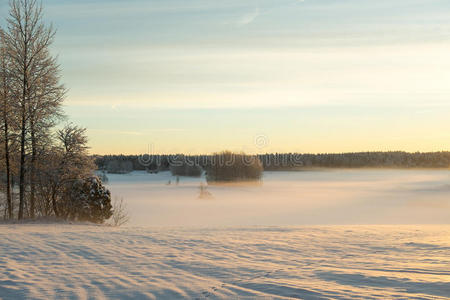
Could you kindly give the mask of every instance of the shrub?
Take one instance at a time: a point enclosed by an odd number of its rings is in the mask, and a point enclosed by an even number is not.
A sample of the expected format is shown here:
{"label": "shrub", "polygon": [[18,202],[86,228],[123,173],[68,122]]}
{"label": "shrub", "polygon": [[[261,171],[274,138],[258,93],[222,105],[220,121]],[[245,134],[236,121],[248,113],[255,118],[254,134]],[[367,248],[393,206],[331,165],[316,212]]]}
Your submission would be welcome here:
{"label": "shrub", "polygon": [[123,225],[129,222],[130,218],[129,213],[127,209],[127,207],[123,200],[123,198],[115,198],[113,208],[113,213],[111,218],[112,220],[112,225],[118,227]]}
{"label": "shrub", "polygon": [[207,165],[207,182],[221,182],[244,181],[249,181],[260,180],[262,175],[263,169],[262,163],[257,156],[247,155],[243,153],[237,154],[226,151],[221,153],[217,153],[213,155]]}
{"label": "shrub", "polygon": [[102,184],[98,177],[89,177],[84,179],[76,180],[73,184],[70,191],[69,200],[67,210],[67,218],[80,221],[88,221],[96,223],[102,223],[111,217],[113,213],[111,202],[111,194]]}
{"label": "shrub", "polygon": [[206,184],[206,186],[202,183],[200,183],[199,190],[199,199],[211,199],[213,198],[212,194],[208,191],[207,186]]}

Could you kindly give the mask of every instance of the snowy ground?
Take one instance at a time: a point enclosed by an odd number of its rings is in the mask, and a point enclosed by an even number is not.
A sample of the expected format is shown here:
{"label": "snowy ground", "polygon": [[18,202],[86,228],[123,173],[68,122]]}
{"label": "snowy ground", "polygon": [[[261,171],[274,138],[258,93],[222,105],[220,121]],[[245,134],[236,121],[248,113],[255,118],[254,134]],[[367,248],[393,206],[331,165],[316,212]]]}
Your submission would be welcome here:
{"label": "snowy ground", "polygon": [[[450,299],[450,176],[448,171],[397,171],[375,170],[346,171],[265,173],[263,185],[214,186],[208,188],[214,199],[198,199],[198,187],[202,179],[182,178],[178,186],[168,172],[155,175],[136,172],[128,175],[111,175],[109,186],[114,194],[126,198],[133,222],[121,229],[104,226],[60,224],[42,224],[0,225],[0,299],[180,299],[350,299]],[[421,224],[417,225],[386,225],[382,224]]]}
{"label": "snowy ground", "polygon": [[182,298],[195,299],[256,299],[249,296],[265,299],[285,299],[292,298],[311,299],[350,298],[369,299],[373,298],[386,299],[444,299],[450,296],[450,226],[350,226],[274,227],[219,229],[167,229],[124,228],[118,229],[80,225],[42,225],[1,225],[0,296],[4,299],[38,298],[43,299],[145,299],[149,298],[174,299]]}

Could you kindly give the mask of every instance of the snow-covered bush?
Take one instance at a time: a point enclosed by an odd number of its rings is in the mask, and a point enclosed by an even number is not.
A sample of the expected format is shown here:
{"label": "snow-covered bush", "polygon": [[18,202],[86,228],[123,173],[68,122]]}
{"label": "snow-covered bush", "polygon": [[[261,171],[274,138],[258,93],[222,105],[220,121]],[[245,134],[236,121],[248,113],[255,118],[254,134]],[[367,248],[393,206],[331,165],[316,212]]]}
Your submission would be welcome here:
{"label": "snow-covered bush", "polygon": [[113,213],[111,202],[111,196],[110,191],[105,188],[98,177],[94,176],[75,181],[72,186],[70,192],[70,200],[67,209],[67,218],[80,221],[88,221],[98,223],[102,223],[111,217]]}
{"label": "snow-covered bush", "polygon": [[71,193],[74,182],[78,181],[91,176],[96,168],[87,150],[87,137],[85,129],[69,124],[57,132],[57,138],[54,145],[49,145],[39,153],[39,159],[35,165],[36,169],[35,185],[36,215],[42,217],[51,216],[55,216],[59,218],[67,218],[71,211]]}
{"label": "snow-covered bush", "polygon": [[258,180],[262,177],[263,168],[262,164],[258,157],[256,156],[247,155],[243,153],[238,154],[225,151],[227,152],[218,153],[213,155],[207,166],[207,182],[219,182],[242,181],[249,181]]}

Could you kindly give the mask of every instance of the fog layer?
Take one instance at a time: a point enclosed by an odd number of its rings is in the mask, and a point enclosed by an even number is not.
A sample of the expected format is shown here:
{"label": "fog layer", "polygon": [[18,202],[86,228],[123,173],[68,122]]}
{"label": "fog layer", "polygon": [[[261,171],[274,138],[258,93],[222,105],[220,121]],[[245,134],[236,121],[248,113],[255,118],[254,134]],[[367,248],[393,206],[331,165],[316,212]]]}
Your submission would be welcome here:
{"label": "fog layer", "polygon": [[265,172],[261,185],[208,186],[207,189],[213,198],[200,198],[200,185],[204,178],[196,178],[180,177],[179,185],[169,171],[156,174],[148,174],[144,172],[135,172],[125,175],[108,174],[109,180],[108,186],[114,197],[123,197],[128,207],[131,217],[131,225],[158,226],[243,226],[262,225],[266,226],[297,225],[354,224],[450,224],[450,170],[326,170],[320,171],[288,172]]}

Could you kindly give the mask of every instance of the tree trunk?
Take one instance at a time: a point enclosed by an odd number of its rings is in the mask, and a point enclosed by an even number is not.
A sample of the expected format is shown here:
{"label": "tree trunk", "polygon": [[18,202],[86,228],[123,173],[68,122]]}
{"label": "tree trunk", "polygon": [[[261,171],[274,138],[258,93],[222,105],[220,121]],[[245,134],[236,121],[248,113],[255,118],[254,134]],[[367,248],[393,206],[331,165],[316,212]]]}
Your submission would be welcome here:
{"label": "tree trunk", "polygon": [[[27,68],[25,63],[23,74],[22,100],[21,111],[22,114],[21,119],[21,127],[20,150],[20,164],[19,187],[19,209],[18,220],[23,219],[24,204],[25,198],[25,158],[26,152],[25,154],[26,134],[26,112],[27,112],[26,108],[27,86]],[[25,44],[25,49],[27,48]],[[26,57],[25,60],[26,63]]]}
{"label": "tree trunk", "polygon": [[[6,119],[5,120],[4,127],[5,141],[4,145],[5,151],[5,156],[6,178],[6,191],[8,215],[8,219],[12,219],[12,205],[11,184],[11,172],[10,167],[9,146],[9,140],[8,123]],[[6,116],[6,111],[5,114]]]}
{"label": "tree trunk", "polygon": [[[4,87],[3,96],[3,104],[4,138],[5,162],[6,184],[6,188],[7,208],[8,218],[12,220],[12,205],[11,184],[11,173],[10,160],[9,137],[9,124],[7,107],[9,107],[7,98],[8,94],[6,90],[7,88],[6,76],[3,76],[3,89]],[[2,68],[5,69],[6,67],[4,62],[2,59]]]}
{"label": "tree trunk", "polygon": [[32,120],[30,123],[31,140],[32,152],[31,156],[30,175],[30,218],[34,219],[35,217],[35,178],[36,149],[36,144],[34,128],[34,123]]}
{"label": "tree trunk", "polygon": [[[28,39],[28,35],[25,30],[24,39],[25,42],[24,47],[24,51],[22,77],[22,86],[21,121],[21,138],[20,143],[21,147],[20,152],[20,164],[19,187],[19,209],[18,220],[23,219],[24,204],[25,198],[25,161],[26,127],[26,115],[27,111],[26,106],[27,97],[28,79],[28,45],[27,43]],[[24,28],[27,28],[26,24]],[[26,23],[28,20],[26,18]]]}
{"label": "tree trunk", "polygon": [[54,212],[56,217],[59,217],[59,215],[56,202],[56,189],[55,187],[52,193],[52,204]]}
{"label": "tree trunk", "polygon": [[22,119],[21,138],[20,145],[21,143],[20,158],[20,165],[19,186],[19,211],[18,218],[19,220],[23,219],[24,204],[25,196],[25,141],[26,135],[25,128],[26,124],[25,119],[25,109],[23,109],[22,114]]}

